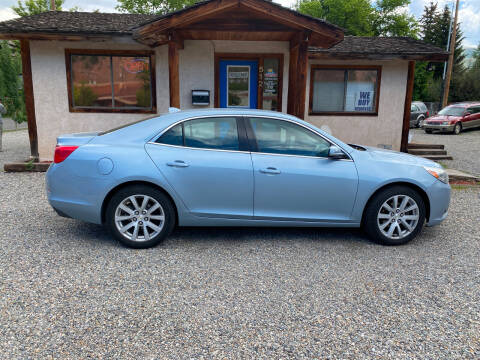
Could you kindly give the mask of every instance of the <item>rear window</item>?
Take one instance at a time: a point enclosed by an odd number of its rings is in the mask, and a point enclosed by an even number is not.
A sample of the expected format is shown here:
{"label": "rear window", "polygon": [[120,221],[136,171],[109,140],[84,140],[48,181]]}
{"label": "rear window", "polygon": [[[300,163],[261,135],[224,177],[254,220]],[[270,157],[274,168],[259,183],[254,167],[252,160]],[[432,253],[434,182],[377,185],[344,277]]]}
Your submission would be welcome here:
{"label": "rear window", "polygon": [[462,116],[464,112],[465,109],[462,107],[449,106],[439,111],[439,113],[437,114],[441,115],[460,116]]}
{"label": "rear window", "polygon": [[155,115],[150,117],[142,119],[119,126],[105,131],[101,132],[98,134],[99,136],[107,134],[135,124],[148,120],[158,117],[159,117],[159,115]]}

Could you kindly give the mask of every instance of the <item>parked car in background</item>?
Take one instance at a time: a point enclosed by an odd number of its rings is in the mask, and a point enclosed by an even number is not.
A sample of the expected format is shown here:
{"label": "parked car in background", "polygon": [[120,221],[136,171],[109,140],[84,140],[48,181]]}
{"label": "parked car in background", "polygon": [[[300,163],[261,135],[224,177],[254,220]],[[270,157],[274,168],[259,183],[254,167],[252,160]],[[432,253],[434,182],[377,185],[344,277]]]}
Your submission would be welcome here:
{"label": "parked car in background", "polygon": [[416,101],[411,103],[411,108],[410,127],[418,127],[416,128],[422,127],[423,121],[430,116],[429,113],[428,109],[424,103],[422,102]]}
{"label": "parked car in background", "polygon": [[46,181],[48,200],[59,215],[105,225],[120,242],[133,248],[144,248],[156,245],[169,235],[174,226],[252,226],[363,227],[373,240],[388,245],[403,244],[413,239],[426,223],[430,226],[438,224],[446,218],[450,199],[449,177],[439,164],[423,158],[393,151],[346,144],[308,123],[287,114],[268,111],[239,109],[212,109],[175,112],[152,118],[103,133],[70,134],[59,137],[53,163],[47,172]]}
{"label": "parked car in background", "polygon": [[480,102],[470,102],[466,103],[459,103],[450,105],[446,107],[433,116],[425,120],[422,127],[426,133],[432,133],[433,131],[448,132],[446,133],[460,134],[465,129],[480,127]]}

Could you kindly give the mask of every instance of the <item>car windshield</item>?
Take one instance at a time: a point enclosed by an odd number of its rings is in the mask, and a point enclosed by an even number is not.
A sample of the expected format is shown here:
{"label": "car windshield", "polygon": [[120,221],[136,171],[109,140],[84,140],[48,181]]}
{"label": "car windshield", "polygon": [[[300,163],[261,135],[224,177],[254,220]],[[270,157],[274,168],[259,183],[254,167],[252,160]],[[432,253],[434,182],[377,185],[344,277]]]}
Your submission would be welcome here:
{"label": "car windshield", "polygon": [[438,115],[443,115],[458,116],[462,116],[464,112],[464,108],[462,107],[447,107],[439,111]]}

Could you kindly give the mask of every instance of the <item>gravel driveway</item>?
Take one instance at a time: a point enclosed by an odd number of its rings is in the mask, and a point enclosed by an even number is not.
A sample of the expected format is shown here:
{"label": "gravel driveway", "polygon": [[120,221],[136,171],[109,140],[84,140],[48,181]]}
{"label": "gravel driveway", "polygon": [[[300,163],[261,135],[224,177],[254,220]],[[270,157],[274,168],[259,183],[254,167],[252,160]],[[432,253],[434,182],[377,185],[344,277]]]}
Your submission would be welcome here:
{"label": "gravel driveway", "polygon": [[0,358],[227,358],[313,358],[372,359],[376,358],[475,359],[480,358],[480,243],[479,190],[454,190],[450,215],[442,225],[426,229],[413,243],[400,247],[382,247],[369,242],[357,231],[302,229],[177,229],[171,238],[159,247],[147,250],[134,250],[123,248],[111,239],[102,227],[58,217],[48,205],[44,190],[44,174],[0,173],[0,318]]}
{"label": "gravel driveway", "polygon": [[458,135],[436,133],[430,134],[426,134],[422,129],[410,129],[410,135],[412,135],[412,142],[424,143],[443,144],[449,155],[453,156],[454,160],[442,160],[441,162],[448,167],[480,176],[480,161],[479,157],[480,151],[480,129],[467,130]]}

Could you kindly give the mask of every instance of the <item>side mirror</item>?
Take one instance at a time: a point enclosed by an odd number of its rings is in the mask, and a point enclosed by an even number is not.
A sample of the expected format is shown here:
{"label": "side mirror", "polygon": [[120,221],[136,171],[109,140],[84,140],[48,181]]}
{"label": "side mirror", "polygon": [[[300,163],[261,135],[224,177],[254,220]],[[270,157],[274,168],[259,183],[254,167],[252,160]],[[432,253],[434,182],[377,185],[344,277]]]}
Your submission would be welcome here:
{"label": "side mirror", "polygon": [[465,116],[469,116],[472,114],[469,112],[467,112],[463,115]]}
{"label": "side mirror", "polygon": [[347,158],[345,154],[342,149],[335,145],[331,145],[329,149],[328,156],[329,158],[334,159],[343,159]]}

